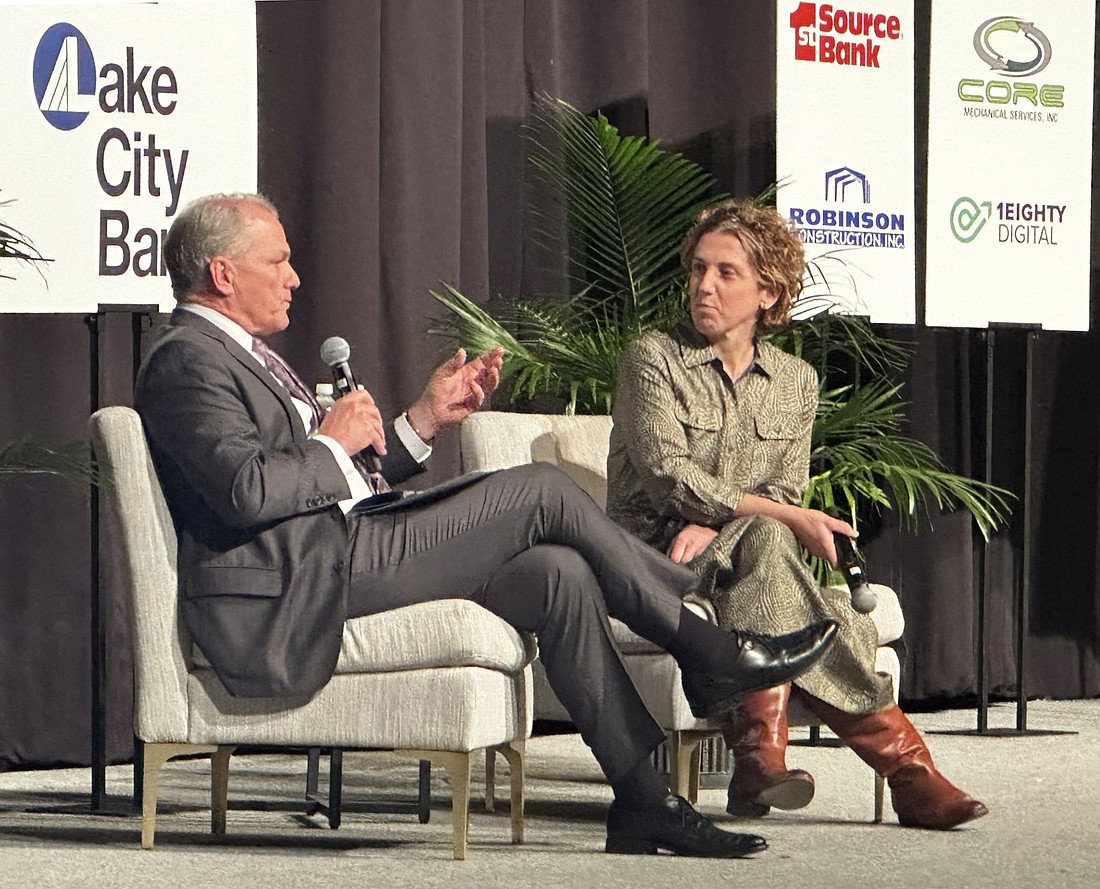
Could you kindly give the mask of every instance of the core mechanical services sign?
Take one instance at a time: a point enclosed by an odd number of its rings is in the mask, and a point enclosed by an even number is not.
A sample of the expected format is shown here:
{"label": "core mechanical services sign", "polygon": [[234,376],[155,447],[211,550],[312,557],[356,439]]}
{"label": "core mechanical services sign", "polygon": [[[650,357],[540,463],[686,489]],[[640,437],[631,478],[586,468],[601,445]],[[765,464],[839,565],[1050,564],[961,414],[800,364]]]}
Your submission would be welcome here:
{"label": "core mechanical services sign", "polygon": [[866,315],[878,323],[910,323],[915,322],[913,62],[913,0],[875,0],[840,4],[777,0],[777,172],[783,184],[778,193],[778,206],[797,226],[817,282],[806,294],[826,295],[844,310]]}
{"label": "core mechanical services sign", "polygon": [[999,0],[973,0],[965,4],[941,1],[932,6],[928,179],[928,254],[926,324],[981,328],[992,322],[1038,325],[1048,329],[1087,330],[1089,326],[1091,183],[1095,6],[1093,0],[1020,0],[1009,5]]}
{"label": "core mechanical services sign", "polygon": [[0,200],[14,201],[0,210],[0,220],[27,236],[48,262],[37,271],[3,260],[0,271],[17,279],[0,281],[0,312],[87,312],[102,304],[156,304],[168,309],[174,302],[161,255],[162,242],[176,212],[192,198],[213,191],[255,191],[257,143],[255,7],[251,2],[202,3],[33,5],[4,7],[0,57],[0,118],[5,134],[0,146]]}

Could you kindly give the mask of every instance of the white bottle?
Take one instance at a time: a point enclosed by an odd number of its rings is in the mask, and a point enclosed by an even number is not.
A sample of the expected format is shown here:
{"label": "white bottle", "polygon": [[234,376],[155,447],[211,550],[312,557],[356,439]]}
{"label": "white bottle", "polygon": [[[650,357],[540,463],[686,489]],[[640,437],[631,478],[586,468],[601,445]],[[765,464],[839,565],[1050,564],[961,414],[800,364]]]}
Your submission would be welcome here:
{"label": "white bottle", "polygon": [[334,391],[334,384],[330,382],[328,383],[317,383],[315,389],[315,395],[318,402],[326,412],[330,410],[334,404],[335,400]]}

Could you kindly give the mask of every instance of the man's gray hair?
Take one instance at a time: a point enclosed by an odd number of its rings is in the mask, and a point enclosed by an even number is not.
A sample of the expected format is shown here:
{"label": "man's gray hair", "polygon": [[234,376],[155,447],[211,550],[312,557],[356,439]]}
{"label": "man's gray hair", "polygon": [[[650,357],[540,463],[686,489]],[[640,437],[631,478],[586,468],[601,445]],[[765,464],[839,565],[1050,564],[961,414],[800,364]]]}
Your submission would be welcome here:
{"label": "man's gray hair", "polygon": [[244,206],[249,204],[260,207],[279,219],[277,210],[270,200],[259,194],[235,193],[207,195],[192,201],[177,215],[170,228],[163,247],[164,260],[170,276],[176,301],[186,301],[190,295],[209,292],[212,284],[209,267],[211,260],[216,256],[229,256],[242,249],[245,236],[245,221],[241,212]]}

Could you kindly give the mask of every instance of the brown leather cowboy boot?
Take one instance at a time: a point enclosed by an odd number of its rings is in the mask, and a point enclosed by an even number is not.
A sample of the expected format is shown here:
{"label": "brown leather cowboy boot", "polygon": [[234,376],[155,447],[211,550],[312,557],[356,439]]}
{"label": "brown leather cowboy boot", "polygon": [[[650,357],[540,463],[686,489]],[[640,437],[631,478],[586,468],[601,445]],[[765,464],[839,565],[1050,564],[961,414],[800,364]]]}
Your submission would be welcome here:
{"label": "brown leather cowboy boot", "polygon": [[771,806],[786,810],[802,808],[812,800],[815,788],[813,777],[805,770],[788,770],[784,761],[788,735],[787,708],[791,687],[789,683],[775,687],[749,693],[742,697],[723,725],[723,736],[734,757],[734,772],[729,786],[727,812],[735,816],[760,817],[767,814]]}
{"label": "brown leather cowboy boot", "polygon": [[891,790],[893,805],[902,826],[945,830],[987,814],[987,807],[954,786],[935,768],[931,755],[916,729],[896,704],[885,711],[867,714],[849,714],[809,695],[803,694],[806,703],[861,759],[886,778]]}

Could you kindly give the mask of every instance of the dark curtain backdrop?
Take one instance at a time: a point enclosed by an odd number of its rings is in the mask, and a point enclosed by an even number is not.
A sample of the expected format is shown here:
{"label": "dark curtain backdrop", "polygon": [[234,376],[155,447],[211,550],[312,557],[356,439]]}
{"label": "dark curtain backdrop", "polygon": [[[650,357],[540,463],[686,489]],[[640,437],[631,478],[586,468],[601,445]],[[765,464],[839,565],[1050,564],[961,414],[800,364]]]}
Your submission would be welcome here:
{"label": "dark curtain backdrop", "polygon": [[[600,109],[626,133],[650,136],[702,163],[733,194],[754,194],[774,179],[774,14],[771,0],[330,0],[258,3],[260,187],[280,206],[302,283],[279,347],[304,375],[322,379],[319,342],[336,332],[349,340],[360,376],[394,414],[415,398],[429,370],[446,355],[447,345],[425,335],[426,318],[437,311],[428,291],[447,280],[479,300],[493,293],[542,293],[561,284],[560,260],[531,245],[528,203],[547,207],[529,177],[520,130],[532,96],[543,90],[589,111]],[[0,482],[0,769],[90,761],[89,493],[48,479],[27,476]],[[1097,493],[1098,489],[1097,334],[1043,333],[1035,350],[1032,528],[1034,535],[1025,686],[1031,696],[1082,697],[1100,695]],[[908,620],[902,696],[910,706],[971,705],[975,687],[975,556],[981,551],[964,516],[935,515],[914,534],[885,523],[866,547],[871,575],[897,588]],[[83,439],[89,407],[89,331],[82,316],[0,316],[0,440],[29,431],[60,440]],[[913,434],[931,443],[956,470],[982,474],[986,352],[979,333],[906,327],[886,331],[914,343],[914,357],[906,388]],[[994,478],[1020,492],[1023,454],[1023,337],[1007,331],[998,338],[993,386],[996,408]],[[990,685],[998,698],[1013,692],[1012,598],[1021,555],[1019,519],[988,547]],[[123,761],[131,752],[127,615],[106,567],[109,759]],[[111,316],[102,319],[101,404],[130,402],[130,317]],[[918,0],[918,83],[927,82],[928,2]],[[432,472],[435,479],[458,469],[454,438],[440,442]],[[806,120],[806,139],[828,121],[827,108]],[[917,115],[917,157],[923,157],[927,121]],[[919,169],[917,207],[923,206]]]}

